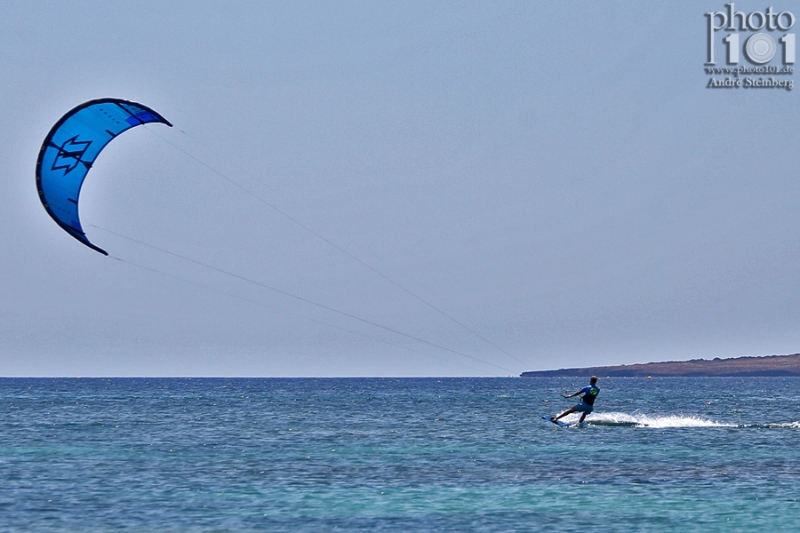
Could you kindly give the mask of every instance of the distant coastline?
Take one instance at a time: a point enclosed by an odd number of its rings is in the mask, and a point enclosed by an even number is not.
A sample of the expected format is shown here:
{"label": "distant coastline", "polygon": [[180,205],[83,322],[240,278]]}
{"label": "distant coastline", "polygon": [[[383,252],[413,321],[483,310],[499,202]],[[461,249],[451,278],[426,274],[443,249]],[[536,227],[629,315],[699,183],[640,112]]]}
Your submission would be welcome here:
{"label": "distant coastline", "polygon": [[557,370],[523,372],[520,377],[583,377],[591,375],[606,377],[681,377],[738,376],[743,377],[766,376],[800,376],[800,353],[791,355],[749,356],[725,359],[716,358],[712,360],[698,359],[685,361],[649,363],[627,365],[561,369]]}

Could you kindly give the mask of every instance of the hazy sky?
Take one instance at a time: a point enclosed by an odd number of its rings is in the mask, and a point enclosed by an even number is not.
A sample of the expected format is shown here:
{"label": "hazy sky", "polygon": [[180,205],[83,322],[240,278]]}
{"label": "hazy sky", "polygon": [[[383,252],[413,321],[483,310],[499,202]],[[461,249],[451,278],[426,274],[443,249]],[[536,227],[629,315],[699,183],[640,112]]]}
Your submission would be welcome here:
{"label": "hazy sky", "polygon": [[[6,206],[0,215],[0,376],[455,376],[516,375],[526,370],[686,359],[800,352],[800,232],[797,88],[707,88],[707,12],[725,10],[724,1],[710,2],[122,2],[4,2],[0,24],[0,138]],[[112,255],[106,258],[72,239],[51,220],[37,198],[34,175],[39,146],[60,116],[85,100],[120,97],[151,106],[175,125],[137,127],[114,140],[99,157],[81,192],[80,214],[89,238]],[[723,31],[714,35],[717,66],[725,67],[725,48]],[[782,66],[782,31],[766,32],[779,44],[773,65]],[[744,14],[769,7],[762,2],[735,2]],[[775,13],[800,8],[786,2],[773,4]],[[741,46],[755,31],[739,31]]]}

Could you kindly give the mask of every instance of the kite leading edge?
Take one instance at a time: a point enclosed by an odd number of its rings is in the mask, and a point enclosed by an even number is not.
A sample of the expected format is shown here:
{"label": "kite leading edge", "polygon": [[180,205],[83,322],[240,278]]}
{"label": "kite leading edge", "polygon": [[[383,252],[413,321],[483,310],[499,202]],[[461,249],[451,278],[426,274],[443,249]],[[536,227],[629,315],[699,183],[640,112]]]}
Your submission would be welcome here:
{"label": "kite leading edge", "polygon": [[105,255],[108,253],[90,242],[82,229],[78,214],[78,201],[81,187],[89,170],[99,154],[108,143],[124,131],[148,123],[163,123],[171,128],[172,124],[155,111],[139,103],[113,98],[105,98],[85,102],[65,114],[53,127],[45,138],[39,153],[36,169],[36,182],[40,200],[47,212],[59,226],[85,245]]}

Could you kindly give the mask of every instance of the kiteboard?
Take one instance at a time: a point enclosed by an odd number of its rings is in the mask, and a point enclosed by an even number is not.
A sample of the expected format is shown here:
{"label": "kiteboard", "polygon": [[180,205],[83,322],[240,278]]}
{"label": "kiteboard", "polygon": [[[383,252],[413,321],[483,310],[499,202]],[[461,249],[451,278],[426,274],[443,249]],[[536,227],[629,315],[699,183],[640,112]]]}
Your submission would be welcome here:
{"label": "kiteboard", "polygon": [[570,427],[570,424],[562,422],[563,421],[555,421],[551,415],[541,414],[543,415],[541,415],[543,419],[553,423],[561,427]]}

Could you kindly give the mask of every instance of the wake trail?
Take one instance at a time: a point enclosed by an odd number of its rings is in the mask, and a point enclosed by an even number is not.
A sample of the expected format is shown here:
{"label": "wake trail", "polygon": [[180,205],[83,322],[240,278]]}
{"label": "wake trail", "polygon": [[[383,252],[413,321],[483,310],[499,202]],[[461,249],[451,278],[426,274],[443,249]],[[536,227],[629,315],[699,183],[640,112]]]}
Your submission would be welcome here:
{"label": "wake trail", "polygon": [[619,412],[590,414],[585,420],[589,425],[606,426],[621,426],[647,428],[696,428],[719,427],[738,427],[738,424],[726,423],[689,415],[660,415],[630,414]]}
{"label": "wake trail", "polygon": [[[800,422],[783,422],[745,423],[721,422],[697,416],[681,414],[675,415],[661,415],[631,414],[619,412],[608,412],[588,415],[584,422],[590,426],[652,428],[658,429],[671,428],[719,428],[760,429],[800,429]],[[571,416],[577,421],[577,415],[570,415],[564,419],[569,422]]]}

